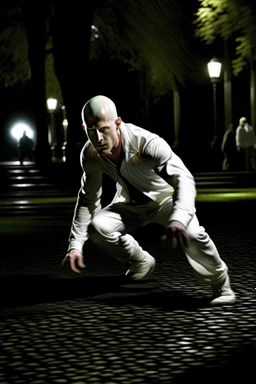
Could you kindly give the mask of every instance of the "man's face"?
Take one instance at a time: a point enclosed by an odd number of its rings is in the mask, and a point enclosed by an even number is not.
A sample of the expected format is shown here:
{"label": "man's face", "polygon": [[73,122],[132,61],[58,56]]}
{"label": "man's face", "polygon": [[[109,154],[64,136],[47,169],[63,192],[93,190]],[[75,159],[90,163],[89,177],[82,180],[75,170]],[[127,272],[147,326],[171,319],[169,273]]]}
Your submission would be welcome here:
{"label": "man's face", "polygon": [[111,155],[114,148],[117,148],[119,143],[118,126],[120,123],[120,117],[116,121],[108,120],[103,120],[96,122],[93,124],[88,123],[86,131],[89,138],[94,147],[101,156]]}
{"label": "man's face", "polygon": [[242,121],[241,119],[241,124],[242,128],[246,123],[246,120],[244,119]]}

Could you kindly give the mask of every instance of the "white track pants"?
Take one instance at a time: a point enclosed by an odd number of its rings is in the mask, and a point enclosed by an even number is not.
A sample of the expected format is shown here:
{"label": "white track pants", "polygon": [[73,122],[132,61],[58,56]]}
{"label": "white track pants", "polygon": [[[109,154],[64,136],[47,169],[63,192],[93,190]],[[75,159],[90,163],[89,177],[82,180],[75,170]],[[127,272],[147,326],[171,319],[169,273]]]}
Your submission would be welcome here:
{"label": "white track pants", "polygon": [[[100,211],[93,219],[89,227],[89,238],[103,250],[121,261],[126,262],[130,259],[137,258],[143,250],[135,239],[129,233],[141,227],[150,223],[157,223],[166,228],[172,209],[172,200],[169,199],[160,205],[153,201],[142,205],[126,203],[119,203],[111,204]],[[199,225],[196,215],[194,215],[187,229],[190,242],[189,248],[185,248],[184,251],[190,264],[199,275],[204,282],[210,285],[218,284],[225,280],[227,273],[227,266],[220,257],[215,245],[203,227]]]}

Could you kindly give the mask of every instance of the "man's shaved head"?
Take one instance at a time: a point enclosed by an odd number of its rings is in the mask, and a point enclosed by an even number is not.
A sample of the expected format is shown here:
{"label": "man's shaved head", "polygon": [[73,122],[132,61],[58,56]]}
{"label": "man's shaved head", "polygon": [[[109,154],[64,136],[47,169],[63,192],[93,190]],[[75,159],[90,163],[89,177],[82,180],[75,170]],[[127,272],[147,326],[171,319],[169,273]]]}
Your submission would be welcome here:
{"label": "man's shaved head", "polygon": [[99,121],[114,121],[118,118],[116,107],[113,101],[107,97],[99,95],[92,98],[88,101],[86,103],[82,109],[82,120],[85,127],[90,127],[95,124]]}
{"label": "man's shaved head", "polygon": [[247,121],[246,117],[241,117],[239,121],[239,123],[241,126],[245,125]]}
{"label": "man's shaved head", "polygon": [[83,127],[89,139],[96,150],[101,156],[112,156],[113,154],[117,154],[121,147],[120,131],[119,127],[121,123],[121,118],[117,116],[116,106],[112,100],[102,95],[99,95],[92,98],[86,103],[82,109],[82,115]]}

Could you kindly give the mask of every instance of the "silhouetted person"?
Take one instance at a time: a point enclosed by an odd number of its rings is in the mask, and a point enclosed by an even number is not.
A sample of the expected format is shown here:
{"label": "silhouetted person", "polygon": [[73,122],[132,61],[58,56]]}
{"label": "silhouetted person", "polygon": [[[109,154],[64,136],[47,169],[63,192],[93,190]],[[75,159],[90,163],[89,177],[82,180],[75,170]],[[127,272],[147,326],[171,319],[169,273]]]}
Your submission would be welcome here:
{"label": "silhouetted person", "polygon": [[236,134],[235,129],[233,124],[230,124],[227,131],[225,133],[223,137],[222,146],[221,144],[221,149],[224,155],[224,158],[222,168],[225,171],[229,170],[232,171],[237,170],[237,164],[238,154],[236,146]]}
{"label": "silhouetted person", "polygon": [[246,117],[242,117],[241,119],[240,117],[239,125],[236,130],[236,143],[237,149],[240,154],[241,169],[245,169],[246,171],[250,171],[250,168],[251,169],[255,170],[254,157],[254,153],[255,149],[256,141],[255,131],[254,131],[253,127],[248,124],[247,121]]}
{"label": "silhouetted person", "polygon": [[211,170],[214,171],[219,171],[222,167],[222,160],[221,143],[221,139],[219,136],[215,135],[210,145],[211,149]]}
{"label": "silhouetted person", "polygon": [[33,161],[33,141],[27,136],[26,131],[24,131],[22,136],[19,141],[19,160],[21,165],[23,165],[24,159],[27,158],[31,161]]}

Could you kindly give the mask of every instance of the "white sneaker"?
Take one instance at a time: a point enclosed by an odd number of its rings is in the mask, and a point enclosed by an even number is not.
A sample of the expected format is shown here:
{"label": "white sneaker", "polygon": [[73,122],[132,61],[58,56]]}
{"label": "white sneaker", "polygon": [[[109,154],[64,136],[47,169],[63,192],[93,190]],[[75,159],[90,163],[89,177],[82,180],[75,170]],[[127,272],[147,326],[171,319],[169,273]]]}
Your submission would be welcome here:
{"label": "white sneaker", "polygon": [[140,280],[149,277],[153,271],[155,267],[155,258],[151,256],[148,252],[144,251],[143,250],[143,254],[145,257],[141,260],[140,261],[132,260],[130,262],[131,265],[128,271],[126,272],[126,276],[132,279],[133,280]]}
{"label": "white sneaker", "polygon": [[236,297],[234,292],[233,291],[230,286],[230,281],[228,276],[228,274],[224,283],[215,287],[213,287],[213,297],[211,303],[213,305],[222,305],[231,304],[235,302],[236,301]]}

